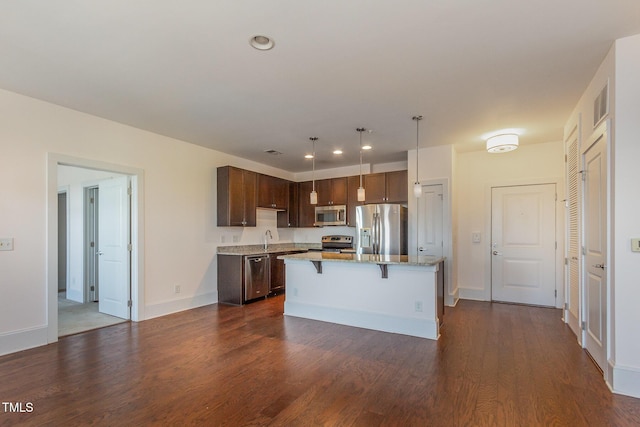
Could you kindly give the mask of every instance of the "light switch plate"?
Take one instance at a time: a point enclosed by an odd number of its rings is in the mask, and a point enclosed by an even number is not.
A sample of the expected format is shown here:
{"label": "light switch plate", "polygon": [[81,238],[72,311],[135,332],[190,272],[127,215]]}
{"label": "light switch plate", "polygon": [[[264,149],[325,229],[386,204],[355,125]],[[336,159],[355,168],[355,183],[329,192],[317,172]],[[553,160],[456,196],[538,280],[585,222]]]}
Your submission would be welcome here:
{"label": "light switch plate", "polygon": [[640,238],[632,238],[631,241],[631,250],[634,252],[640,252]]}
{"label": "light switch plate", "polygon": [[13,238],[0,238],[0,251],[13,251]]}

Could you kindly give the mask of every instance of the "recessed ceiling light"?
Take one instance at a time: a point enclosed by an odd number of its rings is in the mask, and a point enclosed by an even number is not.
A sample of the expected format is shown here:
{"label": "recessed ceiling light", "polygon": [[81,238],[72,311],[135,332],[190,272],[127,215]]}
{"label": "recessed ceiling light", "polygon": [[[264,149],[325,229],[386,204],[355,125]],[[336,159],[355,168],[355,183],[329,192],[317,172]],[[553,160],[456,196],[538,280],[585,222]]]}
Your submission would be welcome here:
{"label": "recessed ceiling light", "polygon": [[372,148],[372,146],[368,144],[366,144],[361,147],[363,151],[364,150],[371,150]]}
{"label": "recessed ceiling light", "polygon": [[343,154],[343,151],[339,149],[337,149],[333,151],[333,154],[338,155]]}
{"label": "recessed ceiling light", "polygon": [[266,36],[260,35],[255,35],[250,40],[250,45],[256,49],[261,50],[269,50],[273,48],[275,44],[273,40]]}
{"label": "recessed ceiling light", "polygon": [[313,154],[306,154],[304,157],[307,159],[311,159],[314,158]]}

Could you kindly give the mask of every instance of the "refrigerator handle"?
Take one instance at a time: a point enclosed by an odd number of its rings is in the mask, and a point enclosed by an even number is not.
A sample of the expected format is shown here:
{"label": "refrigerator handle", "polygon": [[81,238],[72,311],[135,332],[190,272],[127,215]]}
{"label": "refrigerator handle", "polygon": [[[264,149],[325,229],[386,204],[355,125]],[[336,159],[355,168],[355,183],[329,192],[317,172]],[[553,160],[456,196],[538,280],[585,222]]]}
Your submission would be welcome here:
{"label": "refrigerator handle", "polygon": [[379,254],[380,252],[380,217],[379,213],[374,213],[373,219],[374,229],[374,242],[373,253],[375,254]]}
{"label": "refrigerator handle", "polygon": [[372,239],[371,248],[371,253],[375,254],[375,245],[376,243],[375,238],[376,234],[376,230],[375,213],[372,215],[371,230],[371,241]]}
{"label": "refrigerator handle", "polygon": [[381,247],[382,243],[381,238],[382,232],[381,227],[382,229],[381,221],[381,217],[379,213],[378,212],[377,219],[377,250],[376,254],[380,255],[381,251]]}

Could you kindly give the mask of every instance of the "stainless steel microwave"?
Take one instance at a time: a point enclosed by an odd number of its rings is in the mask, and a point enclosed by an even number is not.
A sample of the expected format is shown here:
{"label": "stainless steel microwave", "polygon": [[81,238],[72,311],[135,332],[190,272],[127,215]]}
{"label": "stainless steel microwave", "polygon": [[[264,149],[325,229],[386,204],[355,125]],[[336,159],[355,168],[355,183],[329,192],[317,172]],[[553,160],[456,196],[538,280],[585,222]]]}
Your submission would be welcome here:
{"label": "stainless steel microwave", "polygon": [[315,219],[314,226],[334,226],[347,225],[346,212],[346,205],[332,205],[330,206],[315,206]]}

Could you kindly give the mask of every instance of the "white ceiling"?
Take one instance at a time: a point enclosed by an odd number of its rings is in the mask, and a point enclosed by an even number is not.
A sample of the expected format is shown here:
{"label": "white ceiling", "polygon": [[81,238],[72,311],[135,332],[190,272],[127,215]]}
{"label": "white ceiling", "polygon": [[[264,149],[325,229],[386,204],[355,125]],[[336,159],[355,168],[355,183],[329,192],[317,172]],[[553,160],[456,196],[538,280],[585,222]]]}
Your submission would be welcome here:
{"label": "white ceiling", "polygon": [[[420,126],[420,147],[454,144],[461,150],[483,149],[481,135],[505,128],[522,129],[521,144],[561,141],[563,125],[615,39],[640,33],[640,0],[398,0],[310,0],[118,0],[72,1],[3,0],[0,4],[0,87],[5,89],[294,172],[310,170],[310,162],[302,158],[312,148],[308,137],[317,136],[317,169],[358,164],[358,126],[374,130],[365,137],[375,148],[364,155],[366,164],[406,160],[406,151],[416,147],[416,127],[411,117],[419,113],[425,117]],[[271,51],[257,51],[249,46],[249,39],[256,34],[271,36],[277,45]],[[341,159],[330,153],[335,146],[346,150]],[[264,154],[269,149],[280,151],[283,155]]]}

